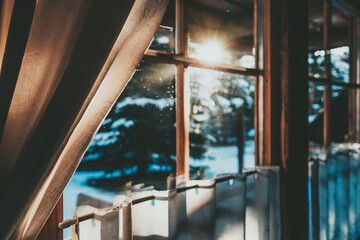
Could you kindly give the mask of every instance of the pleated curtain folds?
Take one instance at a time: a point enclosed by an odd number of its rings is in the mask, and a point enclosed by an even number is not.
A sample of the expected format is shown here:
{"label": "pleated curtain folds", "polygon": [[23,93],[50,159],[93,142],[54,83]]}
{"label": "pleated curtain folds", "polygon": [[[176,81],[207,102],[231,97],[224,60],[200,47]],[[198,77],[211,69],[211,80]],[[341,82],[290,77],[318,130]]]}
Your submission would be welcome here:
{"label": "pleated curtain folds", "polygon": [[[81,240],[131,240],[144,240],[148,239],[157,240],[173,239],[180,240],[195,240],[200,239],[204,240],[223,239],[258,239],[262,240],[273,239],[281,239],[280,216],[280,191],[278,191],[280,184],[279,168],[273,167],[258,167],[255,175],[240,174],[232,175],[220,175],[211,180],[194,180],[185,182],[179,185],[174,189],[167,191],[146,191],[139,193],[133,193],[127,196],[121,195],[116,196],[112,207],[99,208],[86,205],[76,207],[74,219],[78,219],[72,227],[73,231],[72,239]],[[90,198],[87,203],[97,205],[95,200]]]}
{"label": "pleated curtain folds", "polygon": [[1,0],[0,5],[0,163],[0,239],[35,239],[65,187],[76,169],[86,149],[101,123],[130,78],[151,41],[167,7],[168,0],[56,0]]}

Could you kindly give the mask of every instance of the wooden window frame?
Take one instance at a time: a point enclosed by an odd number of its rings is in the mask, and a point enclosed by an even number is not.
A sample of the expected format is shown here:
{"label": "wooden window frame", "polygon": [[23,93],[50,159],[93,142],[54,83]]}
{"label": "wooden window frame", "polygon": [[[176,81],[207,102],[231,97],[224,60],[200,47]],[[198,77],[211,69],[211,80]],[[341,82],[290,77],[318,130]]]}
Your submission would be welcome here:
{"label": "wooden window frame", "polygon": [[254,77],[255,81],[254,111],[255,145],[255,162],[258,163],[258,150],[261,143],[258,132],[259,127],[258,118],[262,111],[259,111],[258,90],[259,81],[263,80],[262,59],[262,53],[260,49],[262,42],[262,27],[261,14],[262,8],[261,0],[254,0],[254,39],[255,61],[255,68],[246,68],[233,64],[213,63],[209,64],[201,60],[189,57],[187,53],[187,44],[188,34],[185,14],[186,6],[186,0],[175,0],[175,54],[149,49],[146,52],[143,59],[148,61],[171,64],[175,65],[177,70],[175,83],[176,95],[176,149],[176,165],[177,167],[176,174],[178,182],[189,180],[189,135],[190,91],[190,80],[188,74],[188,67],[193,67],[244,75]]}
{"label": "wooden window frame", "polygon": [[[324,149],[329,149],[331,146],[331,137],[331,100],[332,86],[342,86],[349,94],[348,107],[349,111],[348,116],[348,136],[347,141],[354,142],[360,142],[359,129],[360,118],[359,101],[360,78],[359,71],[360,56],[358,40],[359,42],[359,21],[357,17],[349,16],[349,23],[348,27],[349,31],[349,37],[348,35],[350,54],[350,82],[345,82],[333,79],[331,75],[331,52],[332,44],[331,39],[332,17],[332,9],[334,5],[331,0],[325,0],[324,3],[323,15],[324,23],[324,41],[323,39],[325,53],[324,70],[324,77],[322,78],[309,77],[309,82],[320,83],[324,85],[324,113],[323,136],[323,145]],[[339,3],[335,6],[339,7]]]}

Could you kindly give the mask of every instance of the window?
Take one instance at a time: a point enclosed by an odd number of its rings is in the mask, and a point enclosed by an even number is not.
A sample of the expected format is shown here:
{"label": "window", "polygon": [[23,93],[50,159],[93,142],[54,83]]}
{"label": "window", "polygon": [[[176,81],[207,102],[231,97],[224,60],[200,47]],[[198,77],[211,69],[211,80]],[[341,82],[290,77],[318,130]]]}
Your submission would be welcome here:
{"label": "window", "polygon": [[64,192],[64,206],[71,209],[64,209],[64,219],[71,218],[76,204],[74,198],[82,192],[102,201],[111,203],[114,196],[120,193],[153,189],[162,190],[173,188],[180,177],[195,179],[213,178],[216,174],[240,172],[242,168],[253,168],[255,164],[255,98],[257,82],[262,73],[258,70],[260,39],[254,32],[259,32],[254,9],[257,4],[252,0],[243,0],[228,2],[221,4],[214,0],[208,1],[184,1],[185,5],[177,5],[175,0],[171,2],[162,22],[149,48],[130,81],[102,124],[84,156],[81,164]]}
{"label": "window", "polygon": [[255,163],[254,158],[254,81],[253,77],[211,70],[195,68],[189,68],[190,84],[191,88],[190,93],[190,123],[189,127],[190,141],[190,166],[197,166],[197,173],[190,176],[192,178],[212,178],[221,173],[236,173],[243,168],[254,168]]}
{"label": "window", "polygon": [[[323,9],[310,9],[311,15],[309,23],[310,35],[310,50],[308,56],[310,82],[309,83],[309,137],[311,150],[315,146],[323,146],[328,147],[333,143],[340,143],[350,141],[354,141],[353,130],[354,124],[353,119],[356,106],[354,105],[355,89],[359,87],[351,70],[355,63],[351,56],[355,55],[354,40],[354,30],[352,29],[355,18],[337,7],[331,6],[330,17],[328,21],[314,11],[323,11]],[[330,29],[332,33],[330,41],[330,35],[324,35],[324,28]]]}

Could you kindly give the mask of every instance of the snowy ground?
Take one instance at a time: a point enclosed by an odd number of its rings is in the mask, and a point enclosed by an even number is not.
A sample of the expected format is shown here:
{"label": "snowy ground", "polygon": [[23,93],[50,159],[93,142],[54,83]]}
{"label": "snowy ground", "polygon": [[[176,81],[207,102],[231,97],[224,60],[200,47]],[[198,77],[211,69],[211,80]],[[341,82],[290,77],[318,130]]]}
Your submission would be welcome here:
{"label": "snowy ground", "polygon": [[[190,165],[196,167],[204,166],[208,167],[208,173],[207,171],[208,178],[214,178],[216,175],[226,173],[237,173],[238,169],[238,150],[236,146],[223,146],[219,147],[214,147],[209,149],[206,155],[210,157],[202,159],[201,160],[197,160],[190,158]],[[253,141],[245,141],[244,168],[255,168],[255,159],[254,154],[255,150]]]}
{"label": "snowy ground", "polygon": [[[115,196],[119,193],[106,191],[93,187],[87,185],[86,182],[88,178],[100,176],[104,173],[101,171],[99,172],[76,172],[68,184],[64,192],[64,219],[69,219],[73,217],[74,212],[78,195],[82,193],[92,197],[112,204],[114,196]],[[200,161],[191,159],[189,164],[196,166],[209,166],[208,175],[209,178],[214,178],[217,174],[228,173],[234,173],[238,170],[237,147],[235,146],[225,146],[221,147],[214,147],[210,149],[208,155],[210,158]],[[254,151],[254,141],[247,141],[245,145],[244,168],[255,168]],[[64,237],[71,237],[71,228],[69,228],[64,230]]]}

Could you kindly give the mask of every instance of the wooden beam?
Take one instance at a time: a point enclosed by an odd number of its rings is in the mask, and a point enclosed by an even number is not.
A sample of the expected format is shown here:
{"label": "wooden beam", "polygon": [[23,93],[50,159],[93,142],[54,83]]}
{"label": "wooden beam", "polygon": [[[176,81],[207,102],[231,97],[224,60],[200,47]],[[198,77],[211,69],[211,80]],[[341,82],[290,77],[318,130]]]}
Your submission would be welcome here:
{"label": "wooden beam", "polygon": [[[324,79],[331,79],[331,55],[330,51],[332,46],[331,45],[331,36],[332,14],[332,5],[331,0],[324,0],[324,10],[323,14],[324,22],[324,48],[325,52],[324,71]],[[331,143],[331,85],[324,85],[324,120],[323,139],[323,143],[325,148],[330,147]]]}
{"label": "wooden beam", "polygon": [[264,165],[280,165],[281,155],[281,149],[280,142],[281,144],[280,129],[281,107],[281,67],[280,61],[281,57],[280,53],[281,39],[281,15],[280,0],[271,0],[269,1],[264,1],[264,71],[263,93],[264,115],[263,129],[264,141],[264,147],[262,159],[264,160]]}
{"label": "wooden beam", "polygon": [[308,41],[308,1],[278,0],[264,1],[264,73],[265,77],[264,86],[264,138],[265,148],[264,155],[265,165],[276,165],[281,167],[280,175],[281,185],[281,239],[299,239],[304,240],[308,239],[308,194],[307,190],[308,178],[308,125],[307,121],[308,107],[308,69],[307,63]]}
{"label": "wooden beam", "polygon": [[308,51],[308,0],[301,1],[283,0],[282,38],[281,61],[282,69],[281,73],[282,93],[281,143],[282,153],[281,159],[282,165],[281,179],[282,239],[298,239],[305,240],[309,238],[308,233],[308,126],[308,83],[307,79],[308,73],[307,55]]}
{"label": "wooden beam", "polygon": [[[353,34],[353,43],[351,50],[351,58],[353,63],[350,74],[352,75],[352,81],[356,84],[360,84],[360,42],[359,44],[360,38],[360,20],[357,16],[356,18],[353,18],[352,30]],[[353,138],[355,142],[359,142],[360,140],[360,89],[355,89],[353,97],[354,97],[353,102],[353,116],[354,120],[353,125],[353,134],[354,134]]]}
{"label": "wooden beam", "polygon": [[188,85],[188,76],[187,69],[182,65],[177,65],[176,84],[176,156],[177,160],[176,171],[177,178],[180,182],[189,179],[189,133],[189,106],[190,108]]}
{"label": "wooden beam", "polygon": [[254,108],[254,123],[255,135],[254,139],[255,147],[255,162],[257,166],[262,165],[263,161],[263,154],[259,154],[263,151],[263,141],[261,141],[263,134],[262,128],[263,126],[261,123],[263,111],[261,111],[263,106],[262,101],[263,96],[262,91],[260,91],[263,81],[263,73],[261,74],[263,67],[263,56],[262,52],[263,36],[263,27],[262,0],[254,0],[254,37],[255,59],[255,69],[258,71],[255,77]]}
{"label": "wooden beam", "polygon": [[156,50],[148,49],[143,58],[148,61],[166,63],[170,64],[183,65],[187,67],[194,67],[206,69],[210,69],[220,71],[244,75],[249,76],[255,76],[263,72],[260,70],[250,68],[246,68],[236,65],[231,64],[215,63],[206,62],[202,60],[188,57],[182,54],[178,55],[170,54]]}
{"label": "wooden beam", "polygon": [[[355,18],[350,16],[349,21],[348,30],[349,48],[350,48],[349,55],[349,63],[350,67],[349,72],[350,76],[350,83],[352,84],[356,84],[356,71],[354,71],[354,67],[356,62],[354,51],[356,51],[356,47],[357,43],[355,45],[354,32]],[[348,110],[349,108],[348,117],[348,140],[354,143],[355,139],[355,124],[356,120],[355,116],[356,110],[355,98],[356,94],[356,90],[354,89],[348,89]]]}
{"label": "wooden beam", "polygon": [[37,237],[36,240],[50,240],[48,239],[57,240],[63,240],[63,230],[58,227],[59,223],[63,222],[63,195],[61,195],[61,196],[52,212],[47,221],[43,227],[40,233]]}
{"label": "wooden beam", "polygon": [[334,80],[322,78],[309,77],[309,81],[313,82],[317,82],[326,85],[330,85],[341,86],[345,88],[351,88],[355,89],[360,88],[360,84],[355,82],[351,82],[349,83],[338,80]]}
{"label": "wooden beam", "polygon": [[[190,106],[189,95],[189,81],[187,71],[187,67],[183,64],[178,64],[177,67],[176,82],[175,86],[176,90],[176,154],[177,158],[176,163],[177,163],[176,168],[177,180],[180,182],[189,179],[189,110]],[[175,18],[176,30],[175,34],[176,42],[176,54],[186,57],[187,55],[187,38],[185,22],[184,18],[185,16],[185,4],[184,0],[176,0],[175,3],[176,20]]]}

